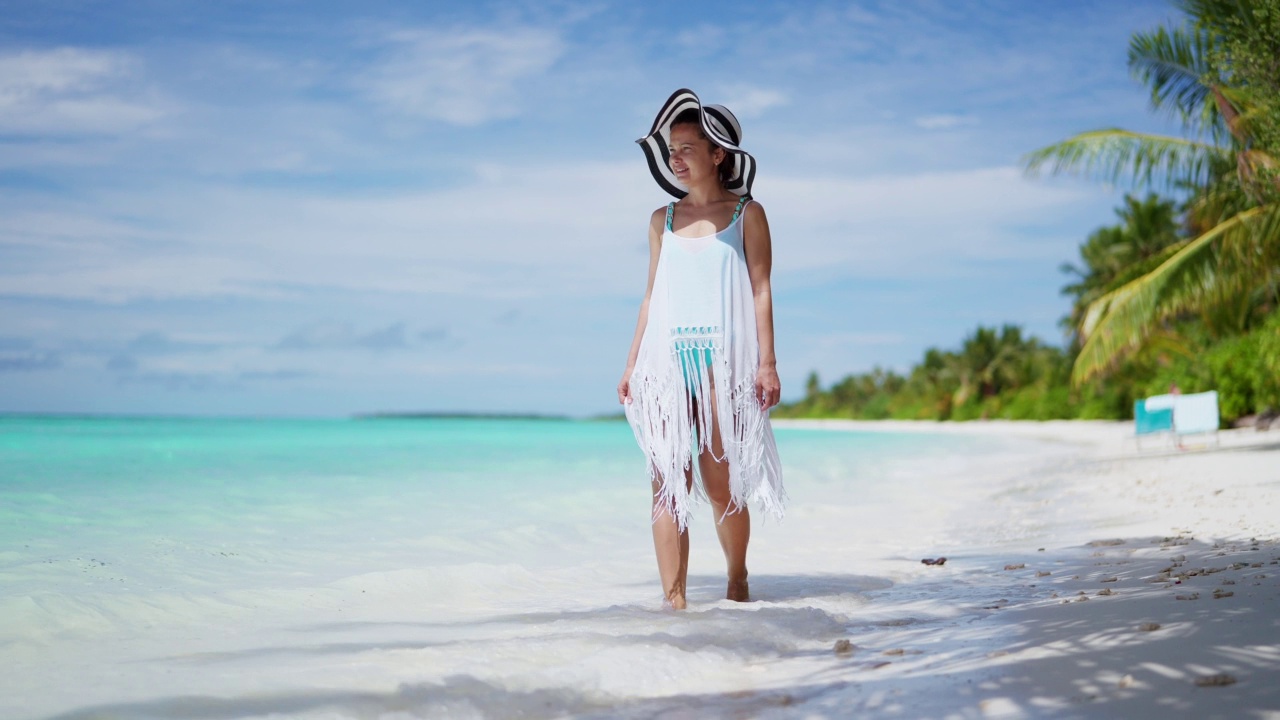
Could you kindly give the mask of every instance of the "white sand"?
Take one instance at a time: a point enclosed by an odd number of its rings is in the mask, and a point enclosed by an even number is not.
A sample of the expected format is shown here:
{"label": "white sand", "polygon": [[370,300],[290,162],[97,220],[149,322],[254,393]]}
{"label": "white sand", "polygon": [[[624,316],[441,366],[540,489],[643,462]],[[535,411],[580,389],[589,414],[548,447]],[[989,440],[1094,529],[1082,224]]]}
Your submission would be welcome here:
{"label": "white sand", "polygon": [[[881,469],[896,481],[875,497],[853,497],[817,472],[794,479],[788,521],[756,528],[751,560],[754,603],[723,602],[718,550],[705,522],[695,526],[689,613],[662,612],[643,521],[634,523],[630,500],[588,498],[603,519],[585,511],[548,541],[546,529],[514,525],[509,536],[486,540],[505,547],[556,547],[573,561],[414,567],[265,589],[5,593],[0,615],[0,718],[115,718],[792,717],[951,717],[1280,718],[1280,433],[1223,432],[1219,448],[1134,450],[1124,423],[823,423],[824,427],[1023,438],[979,458],[931,458]],[[1200,687],[1196,680],[1217,675],[1232,677],[1233,685]],[[947,556],[943,566],[923,566],[920,558]]]}
{"label": "white sand", "polygon": [[[819,713],[879,717],[947,717],[1280,718],[1280,434],[1241,430],[1219,433],[1219,441],[1190,437],[1181,451],[1167,441],[1145,441],[1139,453],[1128,425],[1109,423],[982,423],[946,424],[944,432],[1053,437],[1079,445],[1082,462],[1056,476],[1037,513],[1048,516],[1055,505],[1069,503],[1087,523],[1057,534],[1041,549],[1014,544],[991,558],[953,560],[922,575],[917,590],[946,593],[949,582],[972,582],[976,573],[990,579],[982,598],[965,609],[962,623],[910,622],[900,627],[866,628],[847,637],[855,647],[845,662],[853,671],[839,675],[850,686],[818,696],[804,706]],[[931,423],[838,423],[855,429],[937,430]]]}

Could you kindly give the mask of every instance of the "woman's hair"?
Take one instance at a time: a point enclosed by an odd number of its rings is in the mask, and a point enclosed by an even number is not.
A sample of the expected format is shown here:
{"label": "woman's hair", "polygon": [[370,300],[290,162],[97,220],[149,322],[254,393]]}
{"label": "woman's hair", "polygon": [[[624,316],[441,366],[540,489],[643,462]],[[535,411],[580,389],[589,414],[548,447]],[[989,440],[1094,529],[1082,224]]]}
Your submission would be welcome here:
{"label": "woman's hair", "polygon": [[[689,108],[679,112],[671,123],[671,128],[680,125],[693,125],[701,138],[711,144],[713,148],[720,147],[707,136],[702,127],[701,110],[694,108]],[[725,149],[725,156],[717,167],[722,185],[726,183],[732,175],[734,160],[733,154]]]}

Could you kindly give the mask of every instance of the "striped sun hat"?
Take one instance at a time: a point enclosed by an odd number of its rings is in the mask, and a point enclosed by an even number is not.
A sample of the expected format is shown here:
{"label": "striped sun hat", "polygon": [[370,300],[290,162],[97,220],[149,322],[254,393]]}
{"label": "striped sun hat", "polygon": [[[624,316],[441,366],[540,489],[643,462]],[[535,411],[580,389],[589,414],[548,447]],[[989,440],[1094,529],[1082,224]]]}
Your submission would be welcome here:
{"label": "striped sun hat", "polygon": [[756,171],[756,160],[739,146],[741,139],[741,127],[734,114],[722,105],[703,105],[693,91],[681,88],[671,95],[659,111],[649,134],[637,140],[646,157],[651,172],[658,184],[667,192],[678,199],[687,196],[688,188],[676,178],[669,165],[669,146],[671,123],[682,112],[688,109],[701,110],[703,132],[711,142],[728,151],[732,159],[732,171],[725,185],[726,189],[740,196],[749,196]]}

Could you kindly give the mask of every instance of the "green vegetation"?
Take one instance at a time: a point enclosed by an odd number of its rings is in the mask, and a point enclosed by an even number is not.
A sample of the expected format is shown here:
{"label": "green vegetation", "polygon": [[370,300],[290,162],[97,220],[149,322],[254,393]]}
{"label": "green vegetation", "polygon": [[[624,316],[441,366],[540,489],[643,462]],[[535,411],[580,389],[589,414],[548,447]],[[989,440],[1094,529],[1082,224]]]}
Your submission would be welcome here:
{"label": "green vegetation", "polygon": [[[782,417],[970,419],[1130,418],[1133,400],[1177,386],[1185,392],[1217,389],[1225,421],[1280,405],[1280,134],[1280,0],[1183,0],[1184,24],[1132,35],[1128,67],[1150,89],[1152,108],[1180,121],[1185,137],[1159,136],[1112,128],[1085,132],[1027,155],[1028,171],[1075,172],[1114,182],[1125,178],[1149,192],[1143,200],[1128,195],[1117,212],[1121,223],[1096,230],[1080,247],[1081,264],[1062,267],[1076,279],[1062,290],[1074,301],[1063,323],[1070,337],[1064,350],[1024,337],[1018,327],[977,328],[956,352],[931,348],[906,376],[879,369],[845,378],[824,392],[816,375],[811,375],[804,400],[778,408]],[[1149,190],[1173,193],[1179,200],[1163,198]]]}
{"label": "green vegetation", "polygon": [[958,353],[929,348],[922,361],[906,377],[879,369],[860,375],[851,375],[823,392],[816,374],[810,375],[804,400],[777,408],[780,417],[837,417],[871,419],[970,419],[984,417],[1032,418],[1067,418],[1076,416],[1066,384],[1069,368],[1065,353],[1033,338],[1026,338],[1017,326],[1006,326],[998,330],[980,327],[966,339]]}

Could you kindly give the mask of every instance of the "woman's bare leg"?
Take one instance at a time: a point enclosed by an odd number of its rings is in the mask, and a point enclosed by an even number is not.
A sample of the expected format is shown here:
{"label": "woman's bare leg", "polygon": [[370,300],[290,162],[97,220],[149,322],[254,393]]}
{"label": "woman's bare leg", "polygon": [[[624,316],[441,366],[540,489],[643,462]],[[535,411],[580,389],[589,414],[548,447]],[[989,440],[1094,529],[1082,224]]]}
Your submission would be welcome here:
{"label": "woman's bare leg", "polygon": [[716,462],[716,458],[724,455],[715,408],[712,407],[712,435],[711,450],[702,452],[699,456],[699,467],[706,491],[712,505],[716,523],[716,531],[726,559],[728,581],[726,595],[727,599],[742,602],[749,601],[746,560],[747,550],[750,534],[750,517],[747,507],[735,505],[732,500],[729,482],[729,467],[727,461]]}
{"label": "woman's bare leg", "polygon": [[[674,609],[683,610],[686,606],[686,589],[689,549],[689,536],[687,527],[682,533],[669,506],[660,500],[660,485],[656,480],[653,484],[653,518],[652,529],[661,582],[666,600]],[[686,478],[687,483],[691,482],[691,478]]]}

